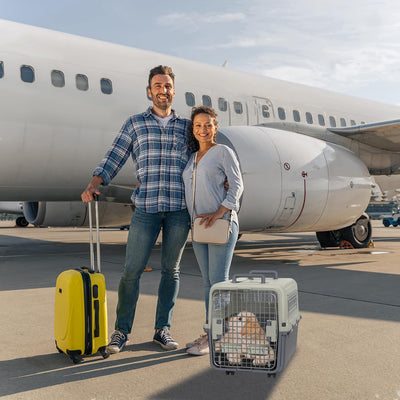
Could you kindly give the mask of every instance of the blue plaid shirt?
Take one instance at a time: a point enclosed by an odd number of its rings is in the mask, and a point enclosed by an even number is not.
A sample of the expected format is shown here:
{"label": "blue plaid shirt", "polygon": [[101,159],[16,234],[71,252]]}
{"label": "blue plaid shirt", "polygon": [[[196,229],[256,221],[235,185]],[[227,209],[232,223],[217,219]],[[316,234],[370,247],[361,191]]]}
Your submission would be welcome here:
{"label": "blue plaid shirt", "polygon": [[145,212],[150,213],[177,211],[186,208],[182,174],[189,158],[189,147],[190,121],[180,117],[173,112],[173,116],[164,129],[154,116],[150,108],[143,113],[132,116],[125,122],[109,150],[98,167],[94,170],[93,174],[103,177],[104,185],[108,185],[118,172],[131,154],[136,167],[136,175],[140,185],[133,191],[132,200],[136,207]]}

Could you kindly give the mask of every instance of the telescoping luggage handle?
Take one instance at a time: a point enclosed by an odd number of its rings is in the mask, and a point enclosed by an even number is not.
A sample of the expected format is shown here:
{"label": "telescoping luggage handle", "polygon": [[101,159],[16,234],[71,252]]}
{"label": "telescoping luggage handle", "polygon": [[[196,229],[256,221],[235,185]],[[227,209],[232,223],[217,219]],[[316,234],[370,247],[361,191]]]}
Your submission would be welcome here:
{"label": "telescoping luggage handle", "polygon": [[278,279],[278,274],[276,271],[268,270],[253,270],[246,274],[235,274],[232,279],[233,284],[234,283],[238,283],[238,278],[245,278],[252,279],[256,277],[261,279],[261,283],[265,283],[266,275],[272,274],[273,275],[273,279]]}
{"label": "telescoping luggage handle", "polygon": [[99,196],[96,194],[94,194],[95,204],[95,208],[96,230],[96,253],[97,269],[95,268],[94,253],[93,236],[93,232],[92,213],[91,202],[88,203],[89,219],[90,243],[90,255],[91,269],[96,272],[101,272],[100,261],[100,244],[99,221],[99,217],[98,204]]}

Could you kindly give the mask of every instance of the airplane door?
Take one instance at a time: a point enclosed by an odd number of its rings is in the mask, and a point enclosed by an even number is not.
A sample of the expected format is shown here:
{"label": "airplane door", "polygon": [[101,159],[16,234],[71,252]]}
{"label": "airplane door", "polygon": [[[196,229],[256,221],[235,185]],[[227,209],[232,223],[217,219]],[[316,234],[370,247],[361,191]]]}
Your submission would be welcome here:
{"label": "airplane door", "polygon": [[249,113],[249,118],[251,115],[253,121],[250,121],[250,124],[261,124],[269,122],[274,120],[274,112],[273,108],[272,103],[269,99],[260,97],[253,97],[254,102],[253,103],[253,113]]}
{"label": "airplane door", "polygon": [[218,114],[217,119],[219,126],[230,126],[231,124],[231,104],[224,98],[218,98],[218,109],[216,109],[217,113]]}

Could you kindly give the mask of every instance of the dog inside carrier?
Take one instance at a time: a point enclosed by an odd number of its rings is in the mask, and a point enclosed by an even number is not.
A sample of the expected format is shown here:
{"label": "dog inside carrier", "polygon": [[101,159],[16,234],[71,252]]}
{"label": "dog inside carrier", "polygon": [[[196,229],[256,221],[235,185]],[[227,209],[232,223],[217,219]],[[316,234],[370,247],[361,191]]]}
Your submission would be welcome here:
{"label": "dog inside carrier", "polygon": [[[274,373],[282,369],[294,351],[297,339],[297,324],[299,319],[297,285],[292,279],[279,279],[279,281],[286,281],[286,288],[292,287],[287,293],[283,290],[284,299],[282,299],[282,290],[276,290],[277,279],[267,279],[263,276],[253,274],[250,278],[248,275],[244,281],[236,277],[232,281],[224,282],[214,285],[210,293],[210,306],[208,326],[211,366],[228,371],[244,370]],[[287,343],[287,335],[293,333],[291,340]],[[275,285],[268,285],[269,281],[274,281]],[[290,319],[295,322],[288,326]],[[294,285],[287,285],[290,280]],[[287,312],[282,312],[284,307]],[[290,349],[286,348],[289,343]]]}

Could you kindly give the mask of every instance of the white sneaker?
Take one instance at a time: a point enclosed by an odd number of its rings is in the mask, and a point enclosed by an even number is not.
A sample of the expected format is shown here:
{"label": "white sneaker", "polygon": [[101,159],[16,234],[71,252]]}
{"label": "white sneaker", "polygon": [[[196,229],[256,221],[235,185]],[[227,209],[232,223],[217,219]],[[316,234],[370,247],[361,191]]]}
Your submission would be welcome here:
{"label": "white sneaker", "polygon": [[185,346],[186,348],[190,348],[197,344],[198,344],[204,341],[208,341],[208,335],[209,334],[205,333],[201,335],[200,336],[200,337],[191,342],[187,343]]}
{"label": "white sneaker", "polygon": [[199,356],[209,354],[209,350],[208,335],[207,334],[203,335],[202,335],[194,345],[188,348],[186,352],[191,355],[195,355]]}

